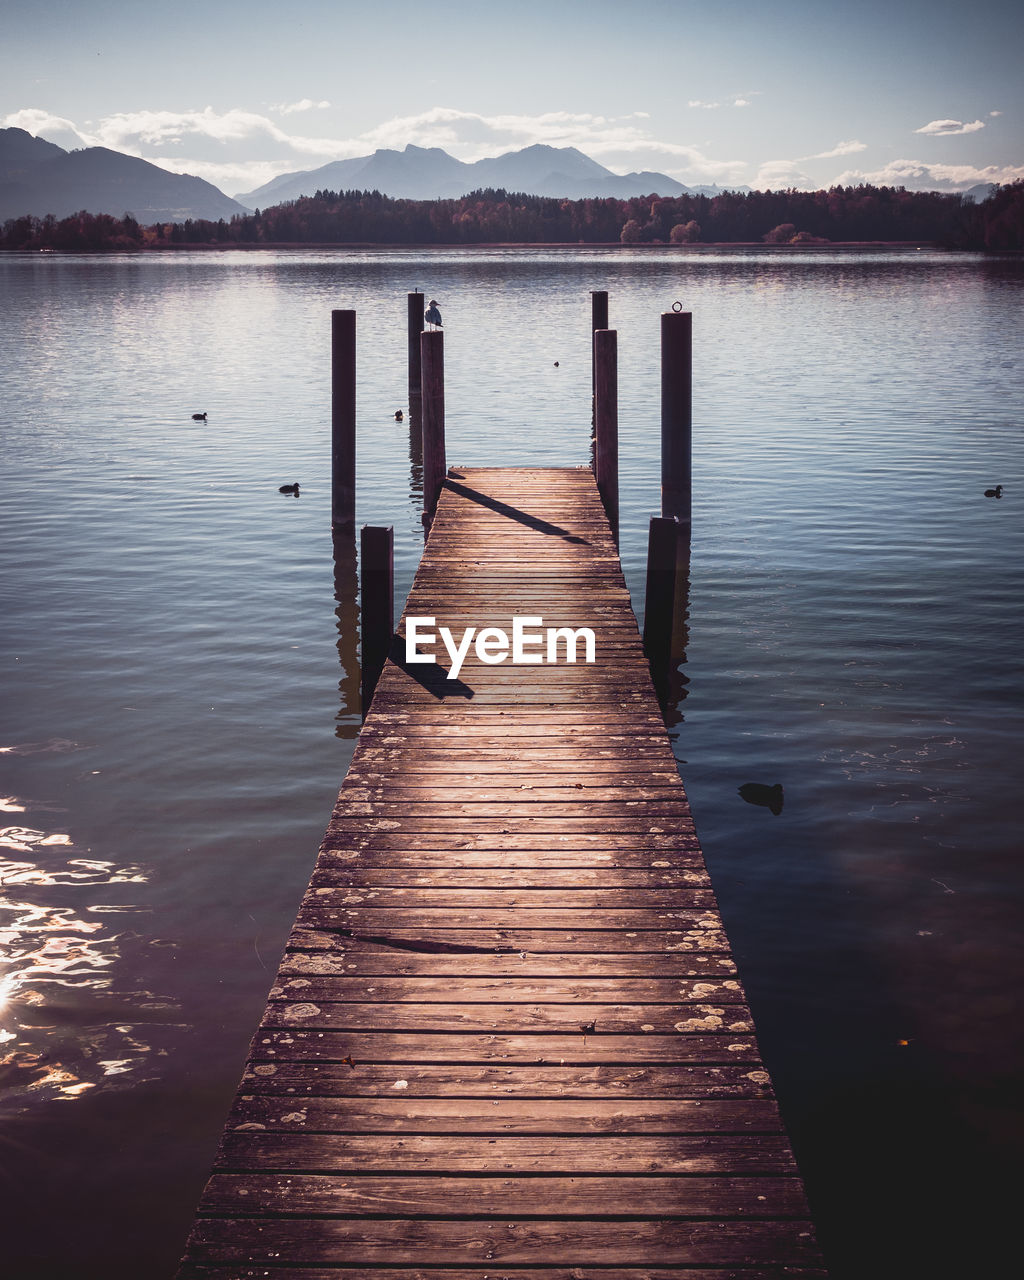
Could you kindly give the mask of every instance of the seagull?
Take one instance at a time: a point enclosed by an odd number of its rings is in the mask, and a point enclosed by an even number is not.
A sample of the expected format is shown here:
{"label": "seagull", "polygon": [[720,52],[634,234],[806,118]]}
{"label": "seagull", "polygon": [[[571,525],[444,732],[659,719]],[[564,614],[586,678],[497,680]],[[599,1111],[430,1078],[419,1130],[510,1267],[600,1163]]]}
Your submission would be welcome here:
{"label": "seagull", "polygon": [[988,497],[1001,498],[1003,485],[997,484],[995,488],[984,491],[984,496]]}
{"label": "seagull", "polygon": [[283,485],[279,487],[279,492],[283,494],[294,494],[295,496],[299,496],[299,484],[297,481],[296,483]]}
{"label": "seagull", "polygon": [[433,327],[442,327],[442,320],[441,315],[438,309],[436,300],[431,300],[427,309],[424,314],[424,319]]}
{"label": "seagull", "polygon": [[192,413],[192,421],[207,421],[207,412],[205,411],[201,413]]}

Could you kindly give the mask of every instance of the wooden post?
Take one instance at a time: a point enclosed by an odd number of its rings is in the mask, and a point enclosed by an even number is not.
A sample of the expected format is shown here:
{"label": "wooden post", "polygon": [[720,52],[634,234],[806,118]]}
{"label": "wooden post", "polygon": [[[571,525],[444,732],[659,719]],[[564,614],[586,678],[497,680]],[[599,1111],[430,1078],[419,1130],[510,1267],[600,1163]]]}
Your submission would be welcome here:
{"label": "wooden post", "polygon": [[443,330],[430,330],[420,334],[421,363],[424,515],[429,519],[434,515],[446,472],[445,443],[444,365]]}
{"label": "wooden post", "polygon": [[594,361],[593,335],[596,331],[608,328],[608,291],[591,291],[591,321],[592,341],[591,345],[592,357],[592,432],[595,427],[595,413],[594,398],[596,394],[596,369]]}
{"label": "wooden post", "polygon": [[691,520],[692,411],[691,406],[692,368],[692,314],[681,310],[661,314],[661,385],[662,517],[676,517],[689,527]]}
{"label": "wooden post", "polygon": [[618,502],[618,426],[617,403],[617,330],[599,329],[594,332],[594,351],[593,356],[595,380],[594,418],[595,428],[595,470],[597,486],[617,542],[619,521]]}
{"label": "wooden post", "polygon": [[673,642],[678,622],[685,622],[686,601],[684,589],[679,589],[685,581],[688,565],[689,527],[675,517],[652,517],[650,521],[643,634],[643,642],[654,682],[660,698],[666,684],[675,648]]}
{"label": "wooden post", "polygon": [[393,527],[362,526],[360,545],[361,618],[362,622],[361,683],[362,715],[365,720],[379,678],[390,650],[394,631],[394,578]]}
{"label": "wooden post", "polygon": [[407,295],[408,333],[408,392],[410,417],[418,428],[420,424],[421,386],[421,360],[420,335],[424,329],[424,319],[425,295],[417,291]]}
{"label": "wooden post", "polygon": [[332,430],[331,463],[332,529],[354,533],[355,521],[356,384],[356,312],[352,310],[332,310]]}

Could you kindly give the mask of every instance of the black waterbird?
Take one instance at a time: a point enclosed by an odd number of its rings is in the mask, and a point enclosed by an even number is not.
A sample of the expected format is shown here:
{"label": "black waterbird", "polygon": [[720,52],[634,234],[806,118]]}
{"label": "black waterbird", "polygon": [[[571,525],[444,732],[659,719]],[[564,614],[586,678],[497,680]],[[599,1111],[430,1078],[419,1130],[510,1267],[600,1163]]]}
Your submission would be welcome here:
{"label": "black waterbird", "polygon": [[751,804],[766,807],[776,816],[782,812],[784,797],[782,784],[769,785],[751,782],[741,785],[738,789],[739,795],[747,802]]}

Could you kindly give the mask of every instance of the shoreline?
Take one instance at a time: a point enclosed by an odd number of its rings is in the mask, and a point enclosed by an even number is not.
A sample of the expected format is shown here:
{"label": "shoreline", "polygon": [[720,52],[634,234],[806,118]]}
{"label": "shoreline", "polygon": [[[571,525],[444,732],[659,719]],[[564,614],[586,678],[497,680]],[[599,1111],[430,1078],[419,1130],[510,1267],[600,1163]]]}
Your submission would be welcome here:
{"label": "shoreline", "polygon": [[107,253],[142,254],[190,252],[350,250],[379,250],[383,252],[469,250],[559,250],[616,249],[630,252],[666,250],[693,253],[728,250],[752,250],[788,253],[827,252],[839,249],[870,250],[907,250],[1019,254],[1022,250],[967,249],[925,241],[868,240],[864,241],[832,241],[814,244],[775,244],[758,241],[740,242],[729,241],[689,244],[598,242],[484,242],[464,243],[355,241],[230,243],[204,242],[174,244],[140,245],[131,249],[121,247],[108,250],[65,250],[46,247],[35,249],[0,247],[0,253],[47,254],[100,254]]}

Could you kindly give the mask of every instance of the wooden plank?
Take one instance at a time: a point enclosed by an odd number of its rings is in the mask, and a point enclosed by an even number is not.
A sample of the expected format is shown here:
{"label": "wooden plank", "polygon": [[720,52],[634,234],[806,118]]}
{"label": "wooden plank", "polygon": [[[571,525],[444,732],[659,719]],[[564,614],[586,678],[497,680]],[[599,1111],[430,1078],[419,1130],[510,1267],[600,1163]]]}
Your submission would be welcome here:
{"label": "wooden plank", "polygon": [[528,1004],[492,1001],[475,1004],[392,1002],[369,1003],[346,1001],[326,1003],[273,1001],[266,1007],[262,1027],[312,1027],[360,1032],[394,1031],[422,1033],[571,1034],[616,1035],[681,1035],[703,1031],[740,1033],[754,1030],[746,1006],[732,1004],[658,1005],[589,1004]]}
{"label": "wooden plank", "polygon": [[645,953],[661,956],[679,952],[728,953],[729,947],[722,929],[713,927],[629,929],[623,926],[601,929],[528,928],[508,927],[504,929],[421,927],[403,925],[381,932],[370,927],[360,930],[321,918],[331,913],[300,912],[290,946],[307,950],[333,949],[340,944],[346,949],[389,947],[412,953],[497,955],[523,953],[554,955],[576,952],[591,955]]}
{"label": "wooden plank", "polygon": [[[758,1070],[761,1065],[755,1040],[749,1035],[736,1033],[714,1034],[582,1034],[518,1034],[465,1032],[458,1034],[390,1031],[341,1031],[328,1028],[261,1025],[253,1040],[251,1060],[351,1062],[354,1073],[365,1063],[406,1063],[570,1065],[663,1065],[691,1063],[728,1065],[743,1062]],[[389,1086],[394,1090],[396,1080],[407,1077],[399,1070]]]}
{"label": "wooden plank", "polygon": [[308,1061],[262,1061],[254,1054],[244,1072],[241,1088],[245,1093],[283,1095],[295,1101],[310,1096],[376,1097],[395,1096],[396,1081],[405,1081],[399,1092],[403,1098],[428,1097],[488,1098],[518,1096],[532,1098],[570,1097],[593,1100],[604,1098],[758,1099],[771,1096],[770,1078],[759,1063],[699,1064],[540,1064],[519,1062],[514,1065],[405,1063],[398,1072],[391,1063]]}
{"label": "wooden plank", "polygon": [[280,1265],[282,1256],[303,1264],[328,1263],[343,1256],[350,1266],[372,1267],[421,1264],[428,1257],[433,1265],[520,1266],[535,1264],[597,1266],[684,1264],[777,1266],[780,1255],[794,1262],[813,1262],[817,1256],[807,1224],[788,1220],[734,1221],[727,1220],[559,1219],[551,1222],[503,1217],[499,1220],[407,1219],[313,1219],[269,1217],[265,1219],[212,1218],[199,1221],[193,1240],[193,1258],[198,1261],[237,1258],[239,1250],[250,1260]]}
{"label": "wooden plank", "polygon": [[367,978],[347,976],[279,976],[269,995],[269,1001],[359,1002],[422,1003],[433,1001],[448,1005],[456,993],[460,1003],[537,1002],[548,1005],[560,1002],[572,1007],[591,1004],[623,1005],[658,1004],[675,1009],[693,1003],[743,1003],[743,990],[736,979],[662,978],[567,978],[561,975],[536,978],[519,975],[513,977],[463,976],[454,992],[450,978],[424,976]]}
{"label": "wooden plank", "polygon": [[[818,1267],[790,1265],[781,1273],[776,1266],[703,1269],[686,1266],[601,1267],[597,1270],[572,1265],[568,1270],[563,1262],[556,1267],[517,1267],[512,1274],[493,1273],[493,1269],[450,1267],[375,1267],[369,1273],[363,1264],[353,1267],[331,1264],[328,1270],[298,1266],[278,1267],[276,1274],[283,1280],[365,1280],[369,1274],[376,1280],[779,1280],[783,1275],[794,1280],[827,1280],[827,1273]],[[185,1261],[177,1274],[179,1280],[265,1280],[275,1274],[261,1264],[249,1264]]]}
{"label": "wooden plank", "polygon": [[513,855],[520,850],[585,854],[592,850],[620,850],[623,858],[637,860],[638,856],[653,853],[663,859],[678,851],[699,852],[699,846],[693,828],[623,832],[604,830],[594,832],[558,829],[546,830],[533,823],[529,829],[518,828],[489,832],[473,829],[471,824],[460,824],[459,830],[434,832],[399,831],[395,825],[385,826],[362,819],[351,823],[348,830],[339,821],[329,830],[321,847],[326,850],[336,850],[355,861],[367,850],[450,850],[454,852],[480,850]]}
{"label": "wooden plank", "polygon": [[522,906],[512,909],[427,907],[379,908],[369,905],[336,908],[305,901],[297,917],[300,927],[353,929],[362,932],[381,932],[385,930],[413,931],[432,928],[443,921],[446,933],[457,932],[463,927],[467,932],[585,929],[591,931],[624,932],[624,939],[634,930],[678,930],[682,928],[713,930],[720,926],[716,914],[708,909],[615,908],[537,907]]}
{"label": "wooden plank", "polygon": [[459,980],[475,976],[510,977],[557,975],[562,978],[629,977],[685,978],[693,976],[709,979],[736,975],[736,965],[728,953],[706,954],[690,951],[591,954],[587,952],[538,953],[534,954],[520,952],[484,953],[403,949],[298,930],[291,937],[280,967],[278,983],[288,974],[347,974],[363,976],[413,975],[440,975]]}
{"label": "wooden plank", "polygon": [[[547,866],[523,868],[505,865],[449,866],[444,867],[444,883],[451,889],[484,887],[492,889],[599,889],[603,886],[625,888],[650,886],[688,888],[709,886],[710,880],[706,870],[695,861],[689,866],[676,866],[669,869],[604,866],[600,868]],[[330,885],[369,889],[430,888],[437,883],[437,869],[418,866],[391,866],[356,864],[329,865],[322,859],[310,882],[313,887]]]}
{"label": "wooden plank", "polygon": [[795,1173],[795,1165],[786,1140],[781,1134],[755,1134],[591,1135],[583,1142],[576,1136],[505,1134],[499,1138],[473,1134],[298,1134],[254,1130],[226,1130],[215,1166],[227,1170],[343,1172],[462,1174],[514,1173],[571,1176],[615,1171],[621,1174],[707,1173],[730,1174],[755,1173]]}
{"label": "wooden plank", "polygon": [[540,1099],[521,1095],[491,1099],[407,1097],[404,1090],[400,1096],[367,1098],[305,1097],[298,1106],[293,1099],[270,1095],[238,1095],[227,1124],[226,1129],[297,1133],[451,1133],[501,1135],[511,1133],[592,1135],[779,1132],[780,1123],[777,1107],[771,1100],[617,1099]]}
{"label": "wooden plank", "polygon": [[652,1218],[739,1216],[755,1203],[764,1218],[804,1218],[807,1212],[800,1180],[790,1177],[653,1176],[645,1178],[604,1176],[577,1177],[570,1181],[547,1177],[405,1177],[254,1174],[214,1174],[203,1196],[202,1210],[213,1215],[265,1213],[287,1216],[320,1215],[335,1217],[420,1216],[436,1218],[480,1216],[548,1217],[555,1202],[562,1216],[606,1216],[611,1205],[619,1216]]}
{"label": "wooden plank", "polygon": [[412,888],[374,888],[325,885],[315,876],[303,901],[311,908],[365,906],[378,910],[441,909],[460,912],[468,909],[475,914],[486,909],[563,910],[559,904],[569,902],[572,911],[595,911],[624,908],[652,911],[672,908],[703,913],[716,905],[711,889],[644,887],[579,889],[572,892],[539,888],[501,889],[478,887],[458,889],[446,886],[439,875],[434,886]]}

